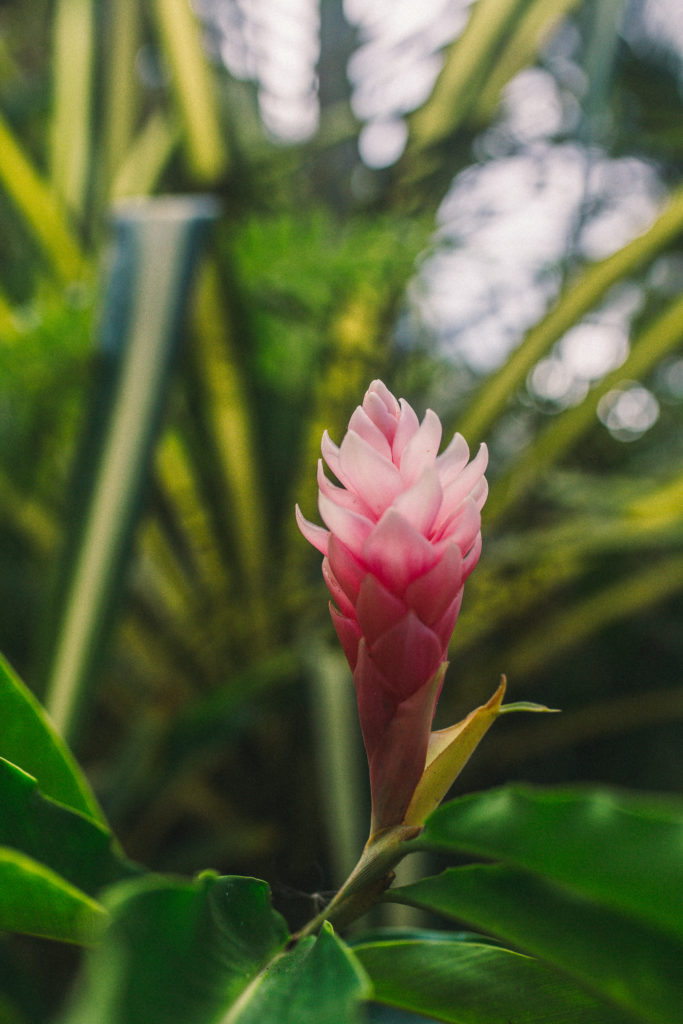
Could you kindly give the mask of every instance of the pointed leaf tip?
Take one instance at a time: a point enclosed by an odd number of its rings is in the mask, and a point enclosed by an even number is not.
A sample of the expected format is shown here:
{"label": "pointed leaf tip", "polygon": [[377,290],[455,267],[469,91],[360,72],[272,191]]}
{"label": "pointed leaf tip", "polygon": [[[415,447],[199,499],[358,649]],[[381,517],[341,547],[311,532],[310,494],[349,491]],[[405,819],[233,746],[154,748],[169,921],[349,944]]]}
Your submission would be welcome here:
{"label": "pointed leaf tip", "polygon": [[499,707],[499,714],[504,714],[514,712],[523,711],[537,713],[561,713],[562,709],[556,708],[550,708],[544,705],[525,701],[521,701],[502,705]]}
{"label": "pointed leaf tip", "polygon": [[499,715],[506,689],[506,680],[504,675],[497,690],[487,703],[474,710],[463,720],[450,728],[432,733],[424,772],[417,785],[404,819],[404,825],[422,825],[430,813],[437,808],[485,734]]}

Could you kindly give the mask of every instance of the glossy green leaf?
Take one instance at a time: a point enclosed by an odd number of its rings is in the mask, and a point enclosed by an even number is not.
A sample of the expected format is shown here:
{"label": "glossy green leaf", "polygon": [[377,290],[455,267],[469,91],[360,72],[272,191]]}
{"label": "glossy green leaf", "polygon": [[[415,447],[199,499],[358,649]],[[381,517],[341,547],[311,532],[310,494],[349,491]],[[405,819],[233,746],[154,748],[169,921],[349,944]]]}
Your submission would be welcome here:
{"label": "glossy green leaf", "polygon": [[320,935],[304,939],[289,953],[285,953],[273,963],[235,1005],[221,1024],[263,1024],[270,1021],[280,1024],[351,1024],[359,1018],[359,999],[370,994],[370,984],[351,951],[338,939],[330,925],[326,923]]}
{"label": "glossy green leaf", "polygon": [[62,1024],[206,1024],[231,1019],[224,1016],[287,942],[288,934],[283,918],[272,910],[267,883],[254,879],[230,876],[221,878],[206,874],[191,882],[165,877],[151,877],[123,882],[112,888],[104,900],[113,920],[100,946],[88,956],[83,977],[72,1002],[61,1019]]}
{"label": "glossy green leaf", "polygon": [[0,931],[11,931],[80,944],[89,944],[96,938],[106,921],[106,912],[103,907],[49,868],[20,851],[0,846]]}
{"label": "glossy green leaf", "polygon": [[680,901],[672,897],[683,892],[683,808],[673,800],[611,790],[570,788],[543,789],[524,786],[510,786],[484,793],[470,795],[440,807],[430,818],[422,835],[413,843],[414,847],[442,852],[464,852],[501,861],[536,872],[551,880],[570,887],[575,893],[634,916],[638,920],[683,936],[683,915]]}
{"label": "glossy green leaf", "polygon": [[95,820],[42,795],[35,778],[0,757],[0,842],[34,858],[92,896],[105,886],[130,875],[136,869],[119,854],[112,834]]}
{"label": "glossy green leaf", "polygon": [[601,1002],[565,978],[532,958],[508,950],[473,942],[446,941],[389,941],[356,946],[353,951],[373,981],[375,1000],[393,1007],[430,1015],[438,1020],[458,1024],[586,1024],[631,1024],[634,1018]]}
{"label": "glossy green leaf", "polygon": [[37,779],[43,793],[47,796],[104,823],[104,816],[86,779],[69,750],[54,729],[48,717],[35,697],[19,678],[4,658],[0,657],[0,756],[19,765]]}
{"label": "glossy green leaf", "polygon": [[683,1004],[683,943],[651,926],[642,925],[624,913],[613,911],[531,873],[501,865],[472,865],[448,870],[436,877],[428,878],[388,893],[389,899],[434,911],[488,932],[559,969],[593,991],[606,1001],[631,1012],[639,1020],[669,1024]]}

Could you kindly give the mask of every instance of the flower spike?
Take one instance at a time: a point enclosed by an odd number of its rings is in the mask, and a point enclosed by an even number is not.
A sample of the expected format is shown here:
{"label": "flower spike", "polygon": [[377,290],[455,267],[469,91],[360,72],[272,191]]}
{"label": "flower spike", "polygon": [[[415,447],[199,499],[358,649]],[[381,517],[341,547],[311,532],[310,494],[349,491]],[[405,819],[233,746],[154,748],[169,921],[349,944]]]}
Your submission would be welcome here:
{"label": "flower spike", "polygon": [[460,725],[432,734],[431,726],[446,667],[448,645],[460,608],[465,580],[477,563],[481,549],[481,508],[485,500],[487,452],[484,445],[470,463],[466,441],[457,434],[440,456],[441,422],[430,409],[421,422],[405,399],[398,401],[381,381],[375,380],[351,418],[347,432],[338,449],[325,432],[321,448],[325,463],[343,487],[334,484],[319,470],[319,510],[327,530],[307,521],[296,508],[301,533],[324,555],[323,574],[332,598],[332,620],[354,675],[361,727],[369,763],[372,800],[371,838],[399,824],[419,825],[442,797],[478,741],[500,711],[504,687]]}

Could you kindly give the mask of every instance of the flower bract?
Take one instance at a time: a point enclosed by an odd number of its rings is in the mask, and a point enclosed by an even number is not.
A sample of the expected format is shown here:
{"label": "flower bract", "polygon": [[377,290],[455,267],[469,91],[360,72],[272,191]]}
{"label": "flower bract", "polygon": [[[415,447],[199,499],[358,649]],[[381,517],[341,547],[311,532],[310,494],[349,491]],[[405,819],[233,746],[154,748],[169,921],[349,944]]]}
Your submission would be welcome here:
{"label": "flower bract", "polygon": [[487,451],[484,445],[470,462],[467,442],[457,433],[440,455],[442,428],[437,414],[428,409],[421,423],[405,399],[397,400],[380,380],[371,383],[339,447],[324,433],[321,446],[324,463],[337,481],[328,478],[321,459],[318,469],[319,510],[326,529],[305,519],[297,507],[297,518],[302,533],[324,556],[322,571],[332,598],[331,617],[353,673],[362,732],[369,762],[372,800],[372,835],[402,822],[426,766],[433,716],[443,680],[449,643],[461,605],[465,581],[476,565],[481,551],[481,510],[487,495],[486,479]]}

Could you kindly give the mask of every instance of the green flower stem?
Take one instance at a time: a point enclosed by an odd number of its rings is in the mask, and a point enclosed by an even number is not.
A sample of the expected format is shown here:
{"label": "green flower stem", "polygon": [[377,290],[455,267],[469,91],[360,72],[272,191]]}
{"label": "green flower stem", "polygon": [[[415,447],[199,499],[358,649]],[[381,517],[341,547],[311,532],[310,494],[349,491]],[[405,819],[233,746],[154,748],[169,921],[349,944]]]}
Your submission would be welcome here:
{"label": "green flower stem", "polygon": [[314,918],[293,936],[293,943],[308,935],[317,933],[324,922],[328,921],[338,929],[347,925],[370,909],[380,898],[393,879],[393,869],[409,851],[404,844],[418,835],[423,829],[419,826],[398,825],[370,837],[356,866],[330,903]]}

